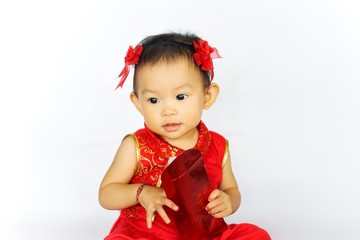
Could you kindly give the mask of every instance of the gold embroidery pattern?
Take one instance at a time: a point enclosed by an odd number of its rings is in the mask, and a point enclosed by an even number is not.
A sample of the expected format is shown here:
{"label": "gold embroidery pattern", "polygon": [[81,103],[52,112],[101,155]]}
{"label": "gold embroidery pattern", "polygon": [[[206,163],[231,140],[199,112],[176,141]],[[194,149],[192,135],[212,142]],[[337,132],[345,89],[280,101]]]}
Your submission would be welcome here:
{"label": "gold embroidery pattern", "polygon": [[[161,185],[161,174],[166,167],[170,158],[181,154],[184,150],[171,145],[160,137],[156,135],[147,128],[145,128],[137,131],[134,135],[137,143],[138,163],[138,169],[134,177],[131,182],[134,183],[145,183],[154,186]],[[198,125],[199,135],[198,140],[194,148],[199,150],[204,155],[207,153],[212,141],[210,133],[203,122]],[[139,204],[121,211],[123,215],[133,218],[142,219],[146,217],[146,213],[143,207]],[[217,165],[216,161],[213,162],[214,159],[208,159],[211,162],[209,167],[213,168],[213,164]]]}

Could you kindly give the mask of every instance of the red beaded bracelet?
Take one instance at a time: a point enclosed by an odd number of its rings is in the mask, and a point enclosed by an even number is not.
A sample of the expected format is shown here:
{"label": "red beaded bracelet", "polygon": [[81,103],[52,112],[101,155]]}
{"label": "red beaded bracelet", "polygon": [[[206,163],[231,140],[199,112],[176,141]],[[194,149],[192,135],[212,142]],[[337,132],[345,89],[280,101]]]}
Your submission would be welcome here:
{"label": "red beaded bracelet", "polygon": [[146,184],[144,183],[142,184],[141,184],[137,190],[136,197],[136,202],[138,205],[139,201],[139,196],[141,193],[143,189]]}

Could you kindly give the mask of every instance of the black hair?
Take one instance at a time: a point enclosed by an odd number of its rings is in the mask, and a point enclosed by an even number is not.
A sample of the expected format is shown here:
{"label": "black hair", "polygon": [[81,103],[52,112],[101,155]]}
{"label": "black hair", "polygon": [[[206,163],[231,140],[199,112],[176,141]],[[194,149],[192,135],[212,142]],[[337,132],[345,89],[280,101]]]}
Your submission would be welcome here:
{"label": "black hair", "polygon": [[174,61],[179,58],[184,58],[188,60],[192,64],[201,72],[203,80],[204,86],[206,89],[210,84],[210,73],[201,69],[196,63],[193,57],[194,52],[195,52],[193,44],[194,41],[198,41],[200,39],[197,35],[189,33],[184,34],[180,33],[170,32],[172,33],[166,33],[155,35],[149,36],[143,39],[139,44],[143,46],[143,51],[140,57],[138,62],[135,66],[133,81],[133,90],[136,95],[136,75],[137,69],[145,65],[149,64],[154,65],[161,61],[170,62]]}

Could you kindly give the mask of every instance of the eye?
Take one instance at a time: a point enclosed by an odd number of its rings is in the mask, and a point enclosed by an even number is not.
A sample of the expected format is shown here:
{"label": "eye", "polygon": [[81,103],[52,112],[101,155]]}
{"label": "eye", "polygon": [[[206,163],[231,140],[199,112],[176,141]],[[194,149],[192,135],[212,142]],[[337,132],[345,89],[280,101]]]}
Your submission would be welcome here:
{"label": "eye", "polygon": [[187,95],[185,94],[180,94],[176,96],[176,99],[179,100],[185,100],[183,99],[187,98]]}
{"label": "eye", "polygon": [[159,99],[155,98],[149,98],[148,101],[149,103],[154,104],[159,103]]}

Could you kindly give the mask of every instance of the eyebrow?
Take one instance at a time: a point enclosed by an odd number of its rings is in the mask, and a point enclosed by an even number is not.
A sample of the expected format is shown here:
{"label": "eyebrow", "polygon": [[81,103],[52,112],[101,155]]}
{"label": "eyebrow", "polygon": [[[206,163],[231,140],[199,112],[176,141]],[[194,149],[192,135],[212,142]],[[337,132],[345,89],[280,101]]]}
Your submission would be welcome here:
{"label": "eyebrow", "polygon": [[177,90],[183,88],[187,88],[185,87],[189,88],[192,88],[190,84],[186,83],[184,84],[183,84],[175,88]]}
{"label": "eyebrow", "polygon": [[141,91],[141,94],[157,94],[157,91],[155,90],[145,89]]}
{"label": "eyebrow", "polygon": [[[156,90],[149,89],[145,89],[141,91],[141,94],[158,94],[158,91]],[[187,83],[183,84],[174,88],[174,90],[178,90],[184,88],[188,88],[192,89],[194,87],[191,87],[191,85]]]}

